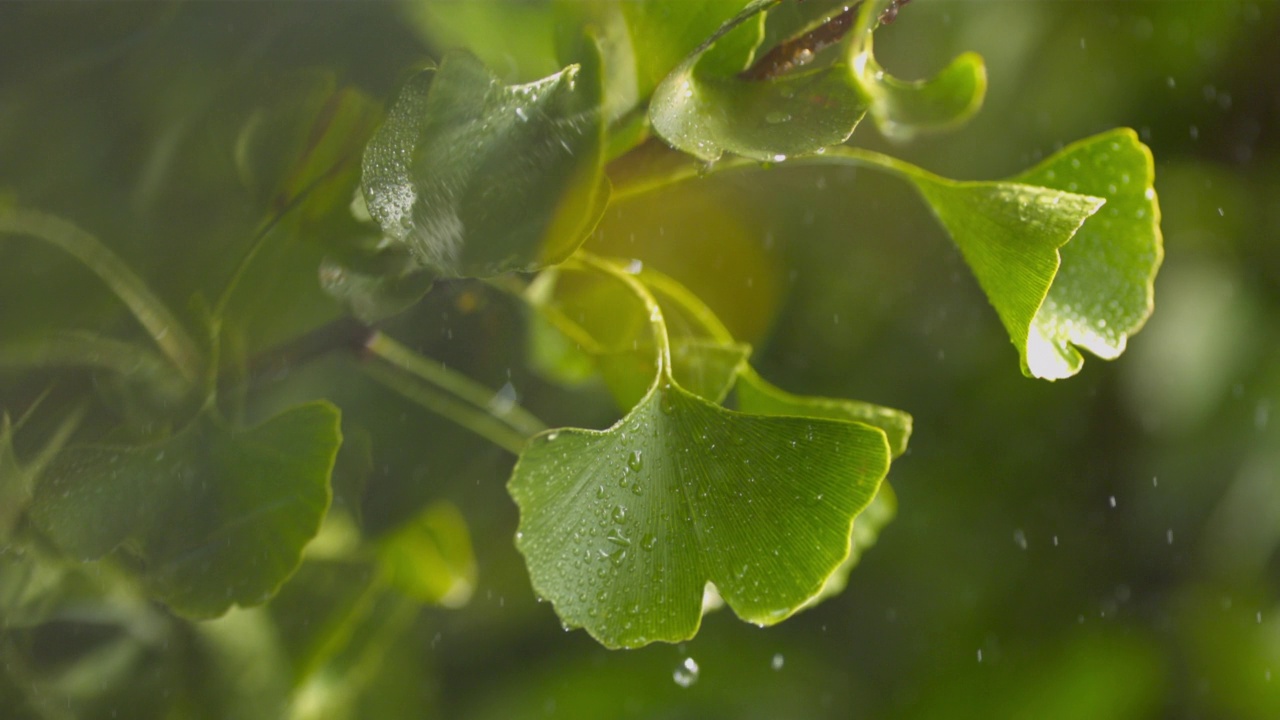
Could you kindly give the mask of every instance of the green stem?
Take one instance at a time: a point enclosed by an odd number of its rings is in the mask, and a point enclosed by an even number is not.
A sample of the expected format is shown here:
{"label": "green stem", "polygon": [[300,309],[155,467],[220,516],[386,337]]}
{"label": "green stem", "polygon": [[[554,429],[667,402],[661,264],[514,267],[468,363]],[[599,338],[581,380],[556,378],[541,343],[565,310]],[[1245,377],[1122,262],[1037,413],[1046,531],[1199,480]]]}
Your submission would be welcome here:
{"label": "green stem", "polygon": [[566,266],[572,268],[574,264],[607,275],[625,284],[643,303],[648,313],[657,351],[658,371],[655,377],[655,383],[671,379],[671,357],[670,342],[665,319],[658,301],[648,288],[633,275],[615,263],[580,250],[566,262]]}
{"label": "green stem", "polygon": [[[690,160],[663,171],[634,178],[621,178],[614,186],[611,200],[616,201],[647,194],[680,183],[724,172],[780,167],[763,165],[757,161],[740,157],[730,157],[710,165]],[[838,166],[861,166],[884,171],[908,181],[923,180],[940,180],[937,176],[915,165],[887,155],[862,148],[846,146],[827,147],[822,154],[793,157],[785,162],[785,167]]]}
{"label": "green stem", "polygon": [[31,210],[10,208],[0,211],[0,232],[26,235],[46,241],[71,255],[96,274],[125,304],[187,381],[193,381],[199,376],[202,355],[191,338],[165,305],[122,260],[96,238],[68,221]]}
{"label": "green stem", "polygon": [[492,391],[458,373],[449,370],[409,350],[381,332],[375,332],[365,345],[366,349],[386,364],[370,363],[364,369],[376,380],[426,408],[446,417],[515,454],[519,453],[528,438],[546,429],[543,423],[527,411],[516,405],[495,410],[491,407]]}
{"label": "green stem", "polygon": [[131,343],[86,332],[72,331],[53,333],[33,342],[0,348],[0,368],[16,368],[58,366],[69,367],[96,367],[112,371],[122,376],[143,376],[157,380],[157,386],[174,395],[181,394],[185,384],[162,357],[149,349]]}

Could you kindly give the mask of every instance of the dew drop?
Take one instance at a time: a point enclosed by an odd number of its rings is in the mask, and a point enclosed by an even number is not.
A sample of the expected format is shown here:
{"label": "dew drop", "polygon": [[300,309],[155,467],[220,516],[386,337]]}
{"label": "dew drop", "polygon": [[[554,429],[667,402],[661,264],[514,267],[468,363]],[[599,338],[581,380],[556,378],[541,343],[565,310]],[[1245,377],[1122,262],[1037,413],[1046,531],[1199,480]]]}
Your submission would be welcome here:
{"label": "dew drop", "polygon": [[641,549],[645,551],[652,551],[658,542],[657,538],[653,533],[646,533],[643,537],[640,543]]}
{"label": "dew drop", "polygon": [[635,472],[640,472],[643,468],[643,463],[642,452],[639,450],[633,450],[628,456],[627,461],[627,465],[629,469]]}

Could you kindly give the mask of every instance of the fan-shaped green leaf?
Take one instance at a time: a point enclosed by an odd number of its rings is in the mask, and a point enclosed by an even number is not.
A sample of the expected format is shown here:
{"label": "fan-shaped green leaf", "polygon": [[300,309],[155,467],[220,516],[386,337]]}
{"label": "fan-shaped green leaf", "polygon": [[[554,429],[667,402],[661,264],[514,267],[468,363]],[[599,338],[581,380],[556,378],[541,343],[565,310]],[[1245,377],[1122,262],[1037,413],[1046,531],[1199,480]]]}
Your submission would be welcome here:
{"label": "fan-shaped green leaf", "polygon": [[883,432],[865,425],[818,419],[754,416],[725,410],[668,382],[654,389],[618,424],[604,432],[573,429],[553,431],[536,437],[521,455],[509,487],[522,513],[517,545],[527,560],[534,588],[554,603],[563,623],[584,628],[607,647],[635,647],[657,640],[672,642],[693,637],[700,623],[703,586],[710,581],[741,618],[764,626],[785,619],[820,591],[830,574],[847,558],[852,520],[873,498],[889,465],[889,448]]}
{"label": "fan-shaped green leaf", "polygon": [[1153,185],[1154,173],[1152,154],[1131,129],[1121,129],[1076,142],[1015,179],[1021,182],[1106,198],[1106,206],[1087,220],[1061,252],[1062,266],[1032,324],[1028,343],[1036,362],[1029,368],[1037,377],[1065,378],[1078,372],[1084,360],[1073,344],[1107,360],[1122,354],[1129,337],[1141,328],[1153,309],[1153,282],[1163,256],[1159,205]]}
{"label": "fan-shaped green leaf", "polygon": [[1059,249],[1070,240],[1087,218],[1094,214],[1104,203],[1104,199],[1015,182],[956,182],[921,173],[911,178],[958,246],[1022,357],[1024,372],[1037,377],[1046,376],[1044,346],[1033,343],[1032,324],[1060,267]]}
{"label": "fan-shaped green leaf", "polygon": [[326,402],[318,402],[294,407],[253,428],[234,431],[207,414],[164,443],[143,447],[84,446],[67,449],[53,462],[35,492],[30,514],[38,527],[64,551],[82,560],[94,560],[122,547],[147,589],[179,612],[196,618],[220,615],[233,604],[250,605],[264,602],[297,569],[303,547],[316,533],[330,502],[329,478],[341,439],[338,409]]}
{"label": "fan-shaped green leaf", "polygon": [[380,224],[388,242],[407,248],[417,265],[444,276],[489,276],[512,270],[532,270],[564,259],[579,245],[602,212],[608,190],[602,174],[603,125],[598,54],[593,65],[570,66],[551,76],[526,85],[505,86],[472,55],[461,52],[447,55],[438,70],[425,70],[409,80],[365,152],[362,187],[370,215]]}

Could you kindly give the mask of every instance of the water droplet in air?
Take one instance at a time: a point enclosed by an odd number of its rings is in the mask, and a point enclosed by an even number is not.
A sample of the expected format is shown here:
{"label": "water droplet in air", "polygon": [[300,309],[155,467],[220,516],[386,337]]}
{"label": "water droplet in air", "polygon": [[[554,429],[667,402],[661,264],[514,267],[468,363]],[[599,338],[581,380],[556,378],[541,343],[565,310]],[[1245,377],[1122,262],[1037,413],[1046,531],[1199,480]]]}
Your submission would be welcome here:
{"label": "water droplet in air", "polygon": [[785,659],[781,652],[773,655],[771,662],[771,668],[776,671],[780,670],[784,667]]}
{"label": "water droplet in air", "polygon": [[683,688],[687,688],[693,685],[697,681],[700,670],[699,666],[693,658],[686,658],[676,669],[673,673],[673,679],[676,684]]}

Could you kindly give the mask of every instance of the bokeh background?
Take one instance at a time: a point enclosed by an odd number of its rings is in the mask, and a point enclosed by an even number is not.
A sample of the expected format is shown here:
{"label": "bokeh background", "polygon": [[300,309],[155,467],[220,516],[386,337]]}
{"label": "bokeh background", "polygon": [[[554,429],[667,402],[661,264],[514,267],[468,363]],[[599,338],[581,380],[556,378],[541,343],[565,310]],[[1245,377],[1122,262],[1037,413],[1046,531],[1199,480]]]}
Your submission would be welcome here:
{"label": "bokeh background", "polygon": [[[1166,251],[1152,319],[1116,362],[1088,358],[1080,376],[1053,384],[1021,377],[1014,349],[953,245],[905,184],[866,170],[779,167],[704,179],[612,207],[591,243],[597,251],[640,259],[686,282],[757,350],[753,360],[767,378],[793,392],[863,399],[908,410],[916,419],[910,450],[891,470],[900,510],[838,597],[768,630],[740,623],[727,610],[709,615],[694,641],[608,652],[581,632],[563,632],[550,606],[536,602],[512,538],[518,517],[504,487],[513,457],[361,378],[348,357],[333,353],[289,366],[254,388],[250,415],[312,396],[332,397],[371,438],[373,471],[360,506],[365,532],[373,536],[439,499],[456,504],[469,526],[479,577],[469,604],[457,609],[425,607],[387,650],[377,699],[366,701],[365,717],[516,718],[1280,718],[1280,33],[1280,2],[1223,0],[916,0],[876,40],[883,66],[901,77],[924,77],[966,49],[985,56],[991,81],[985,109],[960,130],[894,146],[862,126],[852,142],[886,150],[951,178],[985,179],[1014,174],[1074,140],[1121,125],[1135,128],[1154,153]],[[381,105],[409,70],[473,34],[511,32],[510,78],[524,72],[516,58],[550,34],[535,2],[489,2],[520,22],[486,29],[487,12],[439,12],[417,0],[403,3],[6,3],[0,6],[0,197],[65,216],[98,234],[176,306],[216,296],[249,242],[263,207],[238,163],[236,141],[248,115],[287,104],[289,90],[318,69]],[[550,423],[606,427],[617,415],[602,387],[558,388],[533,374],[525,361],[525,311],[481,283],[448,282],[385,327],[392,336],[496,389],[509,382],[525,406]],[[52,249],[0,239],[0,344],[56,326],[134,333],[130,320],[91,276]],[[266,255],[235,310],[251,350],[286,340],[341,314],[314,279],[327,231],[311,226]],[[162,654],[149,666],[95,665],[81,683],[41,686],[67,717],[149,716],[128,686],[159,693],[190,680]],[[0,369],[0,404],[14,414],[48,386],[109,394],[91,374]],[[114,621],[88,614],[43,637],[42,662],[68,664]],[[153,716],[250,716],[211,704]],[[673,679],[691,657],[699,668],[692,684]]]}

